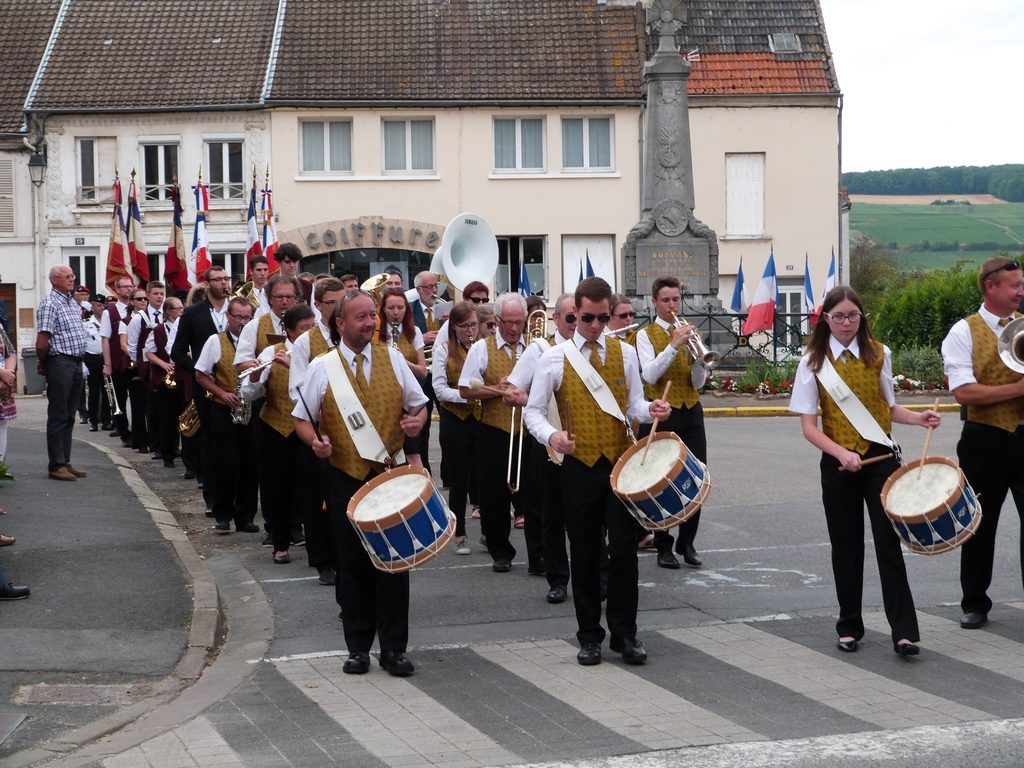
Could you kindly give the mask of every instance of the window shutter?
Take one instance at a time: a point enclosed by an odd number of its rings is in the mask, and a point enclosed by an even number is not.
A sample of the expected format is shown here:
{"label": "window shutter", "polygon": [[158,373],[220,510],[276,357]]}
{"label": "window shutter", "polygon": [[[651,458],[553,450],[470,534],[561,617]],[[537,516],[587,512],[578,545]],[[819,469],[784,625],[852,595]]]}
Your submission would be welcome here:
{"label": "window shutter", "polygon": [[727,235],[732,236],[759,236],[764,234],[764,172],[765,158],[764,154],[728,154],[726,158],[727,190]]}
{"label": "window shutter", "polygon": [[10,159],[2,159],[0,163],[0,235],[15,235],[14,207],[14,161]]}

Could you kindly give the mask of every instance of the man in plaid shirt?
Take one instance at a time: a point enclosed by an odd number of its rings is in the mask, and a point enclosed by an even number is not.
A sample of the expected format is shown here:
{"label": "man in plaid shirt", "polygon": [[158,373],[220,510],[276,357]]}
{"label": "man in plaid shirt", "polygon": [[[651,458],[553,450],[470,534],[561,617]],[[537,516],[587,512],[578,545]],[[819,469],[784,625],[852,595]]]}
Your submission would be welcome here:
{"label": "man in plaid shirt", "polygon": [[70,463],[71,444],[77,406],[83,385],[82,366],[87,339],[81,317],[81,309],[74,297],[75,273],[66,264],[51,268],[49,275],[52,290],[37,307],[37,331],[36,348],[39,372],[47,381],[48,414],[46,431],[50,479],[73,481],[86,476],[86,472],[74,468]]}

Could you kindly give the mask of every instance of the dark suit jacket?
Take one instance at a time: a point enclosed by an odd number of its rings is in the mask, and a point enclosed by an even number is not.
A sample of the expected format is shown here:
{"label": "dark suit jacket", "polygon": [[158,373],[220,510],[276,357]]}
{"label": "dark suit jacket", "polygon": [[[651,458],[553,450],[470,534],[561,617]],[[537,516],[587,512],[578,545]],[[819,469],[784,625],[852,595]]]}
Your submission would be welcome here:
{"label": "dark suit jacket", "polygon": [[204,300],[187,308],[179,321],[179,326],[171,352],[171,357],[177,370],[191,374],[194,370],[194,364],[201,352],[204,345],[209,337],[216,334],[217,330],[211,315],[212,306],[208,300]]}

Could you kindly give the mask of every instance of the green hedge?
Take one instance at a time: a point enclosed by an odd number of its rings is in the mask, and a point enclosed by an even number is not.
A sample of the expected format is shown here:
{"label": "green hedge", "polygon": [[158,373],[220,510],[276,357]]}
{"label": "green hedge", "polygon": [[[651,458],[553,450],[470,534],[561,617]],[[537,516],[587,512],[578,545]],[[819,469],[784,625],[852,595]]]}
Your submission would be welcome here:
{"label": "green hedge", "polygon": [[[886,292],[871,315],[875,335],[894,350],[924,347],[938,351],[951,326],[960,319],[975,312],[981,303],[976,268],[971,265],[959,264],[948,270],[916,274],[900,288]],[[910,375],[897,367],[897,371]]]}

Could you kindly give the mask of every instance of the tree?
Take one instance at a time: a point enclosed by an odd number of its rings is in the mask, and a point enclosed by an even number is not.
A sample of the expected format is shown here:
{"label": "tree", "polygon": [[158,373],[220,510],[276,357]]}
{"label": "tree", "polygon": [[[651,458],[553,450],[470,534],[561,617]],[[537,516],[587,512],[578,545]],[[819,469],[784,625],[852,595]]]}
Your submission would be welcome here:
{"label": "tree", "polygon": [[912,275],[903,286],[884,294],[872,315],[875,334],[894,350],[922,347],[938,349],[950,328],[956,321],[976,311],[981,301],[975,266],[967,262],[959,262],[950,269]]}
{"label": "tree", "polygon": [[882,247],[864,236],[859,236],[852,249],[850,260],[850,283],[858,293],[869,312],[875,306],[884,294],[900,283],[900,276],[896,266],[896,258],[893,252]]}

